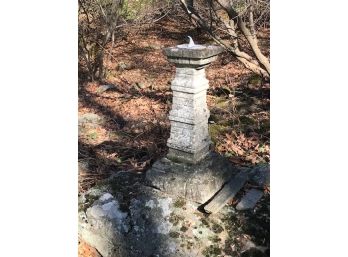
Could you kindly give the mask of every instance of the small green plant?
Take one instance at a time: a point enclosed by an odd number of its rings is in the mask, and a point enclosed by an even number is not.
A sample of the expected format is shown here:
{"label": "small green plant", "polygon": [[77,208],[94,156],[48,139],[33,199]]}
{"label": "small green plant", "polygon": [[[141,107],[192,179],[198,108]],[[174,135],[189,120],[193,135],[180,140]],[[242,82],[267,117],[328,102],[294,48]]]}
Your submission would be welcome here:
{"label": "small green plant", "polygon": [[97,139],[98,135],[96,132],[93,132],[88,135],[90,139],[94,140]]}
{"label": "small green plant", "polygon": [[227,130],[228,128],[227,126],[223,126],[218,124],[209,124],[209,131],[211,138],[214,143],[216,143],[219,136],[223,135]]}

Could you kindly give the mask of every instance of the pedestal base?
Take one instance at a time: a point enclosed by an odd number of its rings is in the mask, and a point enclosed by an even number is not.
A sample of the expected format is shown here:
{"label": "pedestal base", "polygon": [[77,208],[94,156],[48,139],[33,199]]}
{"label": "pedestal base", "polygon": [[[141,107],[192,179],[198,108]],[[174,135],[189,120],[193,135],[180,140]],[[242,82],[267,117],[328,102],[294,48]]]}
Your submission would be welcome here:
{"label": "pedestal base", "polygon": [[209,151],[210,145],[208,145],[206,146],[200,150],[194,153],[191,153],[175,149],[171,148],[170,147],[167,156],[168,159],[174,162],[179,162],[191,164],[195,164],[199,162],[206,157],[209,153]]}
{"label": "pedestal base", "polygon": [[153,166],[146,172],[146,178],[149,184],[167,193],[167,194],[179,196],[198,203],[205,203],[217,193],[221,189],[224,184],[237,174],[240,171],[235,167],[225,158],[215,153],[209,153],[203,160],[196,164],[177,163],[166,158],[163,158],[155,162]]}

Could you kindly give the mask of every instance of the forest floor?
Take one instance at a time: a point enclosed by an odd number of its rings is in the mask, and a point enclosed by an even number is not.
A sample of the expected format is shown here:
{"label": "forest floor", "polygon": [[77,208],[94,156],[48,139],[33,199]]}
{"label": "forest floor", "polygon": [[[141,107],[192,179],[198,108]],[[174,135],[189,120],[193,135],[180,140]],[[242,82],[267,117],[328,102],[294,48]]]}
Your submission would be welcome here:
{"label": "forest floor", "polygon": [[[125,31],[111,49],[111,43],[106,50],[105,63],[107,74],[104,82],[89,82],[85,80],[83,70],[79,70],[79,104],[78,108],[79,122],[79,192],[83,192],[94,185],[113,171],[130,170],[137,172],[145,172],[154,161],[164,156],[167,150],[166,144],[170,127],[168,116],[171,104],[171,96],[170,83],[175,73],[175,67],[168,62],[162,52],[162,48],[185,43],[186,35],[191,35],[197,44],[212,44],[211,40],[188,23],[180,22],[166,18],[157,23]],[[208,90],[207,101],[211,114],[209,121],[209,129],[215,151],[223,155],[236,165],[252,166],[258,163],[269,162],[270,154],[270,85],[253,74],[228,53],[224,52],[206,71],[210,86]],[[269,31],[261,31],[259,42],[264,52],[269,56]],[[81,243],[79,247],[80,256],[94,256],[85,244]]]}

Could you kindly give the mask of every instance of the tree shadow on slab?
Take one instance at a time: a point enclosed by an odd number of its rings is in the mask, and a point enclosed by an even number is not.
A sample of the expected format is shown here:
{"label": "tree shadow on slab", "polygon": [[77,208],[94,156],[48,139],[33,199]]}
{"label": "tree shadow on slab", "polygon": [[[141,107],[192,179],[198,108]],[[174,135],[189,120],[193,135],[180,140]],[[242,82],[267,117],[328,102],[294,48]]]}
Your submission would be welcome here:
{"label": "tree shadow on slab", "polygon": [[[270,196],[267,192],[256,205],[252,210],[240,211],[236,214],[226,215],[224,218],[226,222],[229,239],[225,243],[225,247],[226,253],[234,256],[236,253],[238,256],[249,257],[270,257]],[[231,249],[231,245],[234,245],[233,249]]]}
{"label": "tree shadow on slab", "polygon": [[[111,226],[115,228],[113,233],[105,233],[102,227],[108,227],[109,223],[103,223],[92,231],[100,237],[87,237],[91,239],[99,239],[91,242],[98,251],[105,253],[105,248],[101,242],[116,242],[108,248],[115,248],[121,255],[115,256],[130,257],[155,256],[167,257],[208,256],[218,256],[213,253],[223,253],[232,256],[266,257],[269,246],[269,208],[267,207],[261,212],[256,207],[255,211],[239,212],[231,210],[209,216],[208,217],[196,211],[193,203],[181,198],[169,195],[149,187],[145,186],[144,175],[128,172],[119,172],[101,183],[92,192],[101,191],[97,196],[85,196],[93,204],[102,208],[105,203],[109,207],[117,206],[109,214],[116,213],[123,220],[111,221]],[[257,256],[261,252],[245,249],[246,243],[240,241],[246,238],[265,253]],[[82,206],[87,216],[88,224],[95,224],[91,216],[92,212],[88,210],[89,206]],[[112,195],[109,202],[102,202],[101,198],[105,198],[106,192]],[[224,210],[233,208],[225,205]],[[117,201],[117,204],[112,205],[112,201]],[[213,238],[209,235],[214,232]],[[103,185],[108,185],[107,190]],[[202,248],[202,243],[207,241]],[[255,229],[255,225],[260,231]]]}
{"label": "tree shadow on slab", "polygon": [[[158,191],[152,188],[144,186],[144,175],[127,172],[119,172],[102,181],[98,186],[85,193],[83,202],[80,207],[80,216],[85,217],[85,223],[79,219],[79,235],[102,254],[110,257],[117,256],[128,257],[159,256],[172,257],[177,256],[171,242],[175,238],[171,238],[171,223],[169,222],[171,206],[174,202],[171,198],[158,193]],[[93,211],[97,209],[102,214],[97,217]]]}

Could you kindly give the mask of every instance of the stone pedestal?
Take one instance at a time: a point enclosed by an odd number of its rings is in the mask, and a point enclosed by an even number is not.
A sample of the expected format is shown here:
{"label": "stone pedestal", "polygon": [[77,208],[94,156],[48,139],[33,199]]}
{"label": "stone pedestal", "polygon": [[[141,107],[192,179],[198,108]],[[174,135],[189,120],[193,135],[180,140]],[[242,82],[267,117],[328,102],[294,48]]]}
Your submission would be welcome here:
{"label": "stone pedestal", "polygon": [[170,137],[167,142],[169,148],[168,159],[178,162],[195,164],[202,160],[209,152],[211,142],[208,130],[208,124],[209,112],[206,101],[206,94],[209,84],[205,74],[205,69],[210,63],[216,59],[218,54],[222,51],[222,48],[217,46],[197,46],[189,48],[171,47],[163,50],[169,61],[175,64],[176,68],[176,75],[171,84],[171,88],[173,92],[173,101],[172,108],[169,114],[169,119],[171,123],[171,128]]}
{"label": "stone pedestal", "polygon": [[173,101],[171,110],[169,114],[171,125],[170,137],[167,142],[169,149],[167,157],[155,162],[151,169],[147,170],[146,177],[151,185],[171,195],[177,195],[199,203],[205,203],[228,181],[238,172],[229,162],[219,155],[209,152],[211,142],[208,129],[208,124],[209,112],[206,101],[206,94],[209,84],[205,74],[205,69],[210,63],[216,59],[222,48],[218,46],[204,46],[196,45],[193,47],[188,47],[182,46],[166,48],[164,52],[170,62],[174,63],[176,67],[176,74],[174,79],[171,84],[171,88],[173,92]]}
{"label": "stone pedestal", "polygon": [[231,180],[240,171],[235,167],[225,158],[211,151],[202,161],[194,165],[184,163],[174,162],[166,158],[163,158],[155,162],[151,168],[146,172],[146,178],[152,186],[170,195],[180,196],[184,198],[201,204],[205,203],[213,197],[223,186],[226,182]]}

